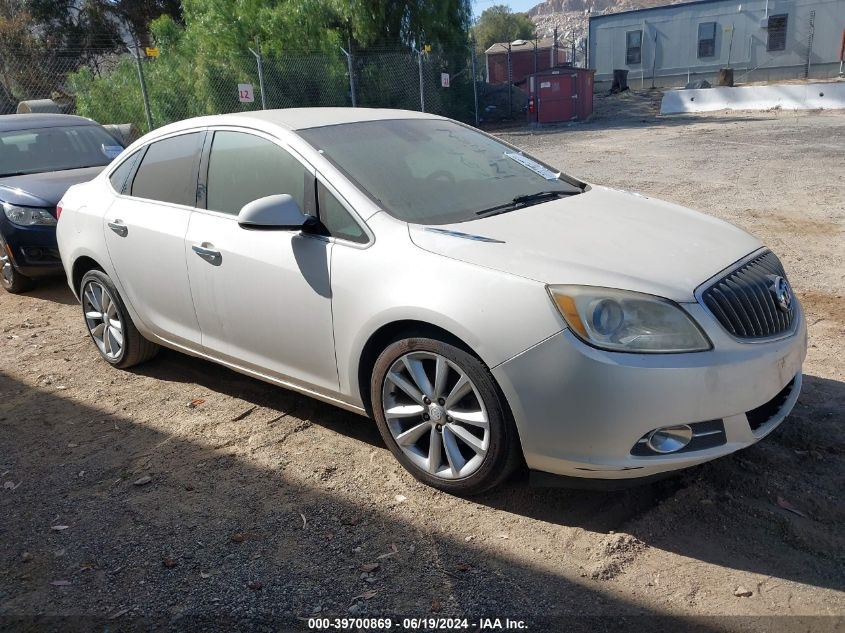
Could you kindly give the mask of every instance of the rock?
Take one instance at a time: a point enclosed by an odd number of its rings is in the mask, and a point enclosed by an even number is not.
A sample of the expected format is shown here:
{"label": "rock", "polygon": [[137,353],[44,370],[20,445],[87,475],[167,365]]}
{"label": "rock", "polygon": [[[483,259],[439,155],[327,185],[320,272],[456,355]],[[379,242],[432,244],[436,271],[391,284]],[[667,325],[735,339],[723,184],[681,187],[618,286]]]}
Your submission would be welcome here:
{"label": "rock", "polygon": [[23,552],[21,555],[21,559],[23,562],[27,562],[31,561],[33,557],[31,553],[27,552]]}
{"label": "rock", "polygon": [[734,596],[739,597],[751,597],[754,593],[750,590],[749,590],[742,586],[738,586],[734,591]]}
{"label": "rock", "polygon": [[152,479],[150,475],[145,475],[133,482],[133,485],[138,486],[142,486],[151,483]]}
{"label": "rock", "polygon": [[360,614],[361,610],[361,605],[357,603],[355,603],[348,608],[348,613],[351,615],[356,615]]}

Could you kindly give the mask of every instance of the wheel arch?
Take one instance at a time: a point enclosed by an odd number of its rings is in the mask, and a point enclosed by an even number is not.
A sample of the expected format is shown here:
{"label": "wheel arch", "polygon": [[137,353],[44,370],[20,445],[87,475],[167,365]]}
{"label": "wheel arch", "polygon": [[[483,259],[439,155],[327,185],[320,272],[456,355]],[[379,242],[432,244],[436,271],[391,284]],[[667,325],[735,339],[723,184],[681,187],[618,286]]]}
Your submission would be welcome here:
{"label": "wheel arch", "polygon": [[71,277],[72,288],[79,298],[81,281],[85,274],[91,270],[99,270],[105,273],[105,268],[93,258],[87,255],[83,255],[76,258],[73,263]]}
{"label": "wheel arch", "polygon": [[367,414],[372,417],[372,407],[369,388],[372,372],[379,354],[391,343],[404,338],[417,337],[433,338],[451,344],[476,357],[483,363],[481,356],[465,341],[460,337],[440,326],[425,321],[413,319],[403,319],[386,323],[373,332],[365,343],[359,356],[357,371],[357,389]]}

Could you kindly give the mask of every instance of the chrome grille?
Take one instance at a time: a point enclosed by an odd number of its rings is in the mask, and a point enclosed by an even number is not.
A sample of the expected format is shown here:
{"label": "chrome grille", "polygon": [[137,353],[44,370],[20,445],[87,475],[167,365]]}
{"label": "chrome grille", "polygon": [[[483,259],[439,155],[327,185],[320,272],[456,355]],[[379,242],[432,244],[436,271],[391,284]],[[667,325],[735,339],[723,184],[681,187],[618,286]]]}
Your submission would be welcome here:
{"label": "chrome grille", "polygon": [[774,288],[777,278],[786,278],[782,264],[773,252],[768,251],[744,263],[708,287],[701,295],[704,303],[726,330],[737,338],[748,339],[768,338],[782,334],[790,330],[794,315],[794,300],[788,311],[781,310],[775,297]]}

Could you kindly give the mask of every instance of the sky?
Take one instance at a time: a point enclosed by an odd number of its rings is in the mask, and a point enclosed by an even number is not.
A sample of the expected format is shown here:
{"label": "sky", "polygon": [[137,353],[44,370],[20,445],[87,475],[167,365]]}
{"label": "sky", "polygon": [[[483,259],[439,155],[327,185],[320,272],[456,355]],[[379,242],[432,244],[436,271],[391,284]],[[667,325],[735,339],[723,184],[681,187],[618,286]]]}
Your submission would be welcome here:
{"label": "sky", "polygon": [[473,0],[473,9],[476,16],[480,15],[485,9],[496,4],[504,4],[510,6],[514,12],[525,12],[540,2],[542,0]]}

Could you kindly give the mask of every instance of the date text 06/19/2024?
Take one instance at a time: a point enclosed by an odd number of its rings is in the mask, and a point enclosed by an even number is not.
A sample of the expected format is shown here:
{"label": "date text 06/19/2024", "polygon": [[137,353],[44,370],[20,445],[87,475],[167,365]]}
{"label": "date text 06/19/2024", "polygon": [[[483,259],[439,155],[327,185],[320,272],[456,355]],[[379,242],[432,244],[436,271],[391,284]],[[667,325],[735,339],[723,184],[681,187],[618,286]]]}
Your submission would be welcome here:
{"label": "date text 06/19/2024", "polygon": [[528,630],[528,625],[524,620],[505,618],[481,618],[471,621],[467,618],[439,618],[435,617],[405,618],[394,621],[391,617],[351,618],[316,618],[308,618],[308,628],[312,630],[386,630],[395,629],[409,631],[434,631],[462,630],[471,629],[476,631],[481,630],[497,631],[510,630]]}

